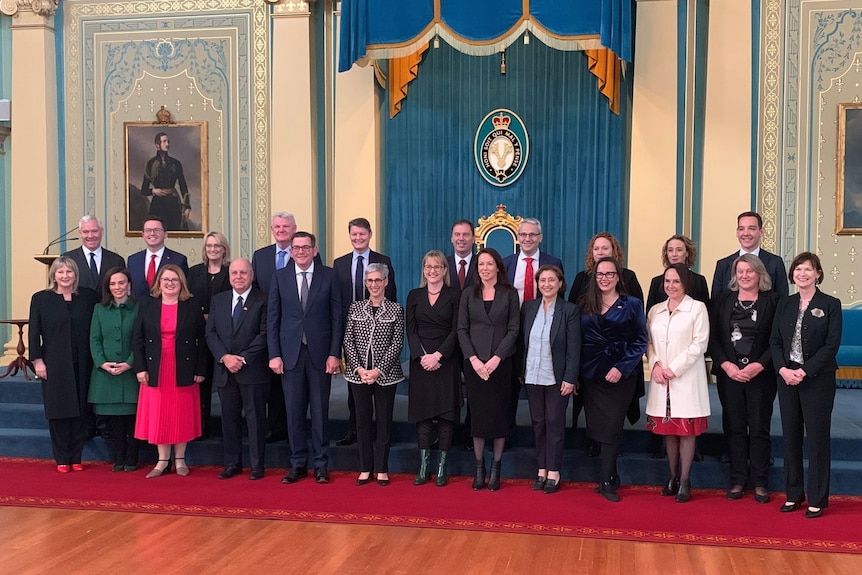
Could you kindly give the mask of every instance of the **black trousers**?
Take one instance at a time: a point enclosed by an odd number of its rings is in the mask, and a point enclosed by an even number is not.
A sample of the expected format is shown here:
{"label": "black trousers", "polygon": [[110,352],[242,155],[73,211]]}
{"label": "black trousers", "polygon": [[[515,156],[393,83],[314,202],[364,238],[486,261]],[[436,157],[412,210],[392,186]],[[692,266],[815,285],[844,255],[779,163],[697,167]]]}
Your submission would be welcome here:
{"label": "black trousers", "polygon": [[222,410],[222,424],[224,459],[225,466],[235,465],[242,468],[242,456],[241,452],[242,442],[243,412],[246,425],[248,429],[249,457],[251,469],[263,470],[265,466],[266,404],[269,382],[250,384],[238,384],[232,375],[228,375],[228,380],[225,386],[217,388]]}
{"label": "black trousers", "polygon": [[70,418],[48,419],[53,454],[57,465],[68,465],[81,463],[82,453],[87,437],[87,422],[84,416]]}
{"label": "black trousers", "polygon": [[784,442],[784,461],[787,501],[800,502],[805,498],[803,472],[803,436],[807,431],[808,441],[808,501],[810,506],[823,508],[827,507],[830,486],[831,458],[830,444],[831,436],[831,417],[836,390],[835,372],[813,378],[806,377],[799,385],[791,386],[779,378],[778,393]]}
{"label": "black trousers", "polygon": [[356,412],[357,438],[359,448],[360,472],[367,472],[388,473],[388,461],[391,444],[391,431],[397,384],[382,386],[376,383],[371,385],[350,383],[349,386],[353,389]]}
{"label": "black trousers", "polygon": [[538,468],[554,471],[560,471],[562,463],[566,414],[570,396],[561,396],[560,391],[560,386],[555,384],[549,386],[525,384],[535,440]]}
{"label": "black trousers", "polygon": [[141,441],[134,437],[136,415],[103,415],[108,436],[107,441],[115,465],[132,466],[137,466]]}
{"label": "black trousers", "polygon": [[740,383],[722,375],[717,377],[718,387],[725,400],[724,412],[728,420],[726,436],[730,459],[731,485],[746,485],[749,478],[754,487],[766,488],[771,450],[770,427],[776,390],[776,380],[774,372],[766,371],[747,383]]}

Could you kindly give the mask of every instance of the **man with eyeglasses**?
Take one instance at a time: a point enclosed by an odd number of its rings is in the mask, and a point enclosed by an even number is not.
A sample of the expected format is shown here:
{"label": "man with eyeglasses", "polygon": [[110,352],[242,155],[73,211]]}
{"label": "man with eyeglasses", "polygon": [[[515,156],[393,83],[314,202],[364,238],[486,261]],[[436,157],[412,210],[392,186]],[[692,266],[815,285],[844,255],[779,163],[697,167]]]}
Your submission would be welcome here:
{"label": "man with eyeglasses", "polygon": [[[386,299],[396,302],[396,288],[395,271],[389,257],[370,249],[370,241],[372,237],[371,223],[365,218],[354,218],[348,222],[348,229],[350,241],[353,247],[353,251],[335,259],[333,265],[341,290],[342,314],[342,322],[346,323],[347,312],[351,303],[358,300],[364,300],[369,296],[364,283],[364,271],[370,263],[379,263],[387,265],[389,269],[389,281],[384,293]],[[335,443],[340,446],[347,446],[357,443],[355,405],[351,386],[348,386],[348,398],[349,424],[347,434]]]}
{"label": "man with eyeglasses", "polygon": [[149,297],[150,291],[154,284],[159,269],[166,264],[174,264],[180,267],[187,276],[189,270],[186,256],[178,252],[171,250],[165,246],[167,232],[163,220],[156,216],[148,216],[143,224],[142,235],[147,249],[131,254],[128,259],[128,268],[132,279],[133,291],[139,300]]}
{"label": "man with eyeglasses", "polygon": [[[520,251],[503,259],[509,280],[517,290],[521,306],[526,301],[534,300],[538,294],[535,274],[542,265],[554,265],[564,270],[562,262],[559,258],[549,254],[540,252],[539,247],[543,239],[541,223],[537,218],[523,218],[518,229],[518,240]],[[511,385],[510,417],[510,427],[514,428],[516,424],[516,416],[521,388],[520,378],[514,372]]]}
{"label": "man with eyeglasses", "polygon": [[[331,378],[339,369],[343,334],[341,292],[334,270],[314,261],[317,251],[315,235],[301,231],[295,233],[291,243],[292,261],[274,274],[268,300],[267,321],[267,334],[270,370],[281,376],[287,414],[289,444],[291,451],[291,469],[281,482],[288,484],[296,483],[308,475],[309,463],[314,469],[316,483],[329,483],[328,460],[329,442],[328,427]],[[307,443],[306,412],[311,415],[311,454]]]}

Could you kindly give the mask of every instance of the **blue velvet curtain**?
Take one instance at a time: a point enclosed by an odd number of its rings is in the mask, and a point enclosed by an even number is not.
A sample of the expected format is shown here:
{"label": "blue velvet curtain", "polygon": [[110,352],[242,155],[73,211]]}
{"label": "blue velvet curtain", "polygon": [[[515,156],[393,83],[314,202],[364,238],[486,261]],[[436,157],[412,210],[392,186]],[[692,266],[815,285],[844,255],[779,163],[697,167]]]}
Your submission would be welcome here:
{"label": "blue velvet curtain", "polygon": [[[432,248],[451,253],[450,232],[452,222],[462,217],[474,222],[494,212],[497,204],[503,203],[512,214],[541,219],[545,238],[540,249],[562,258],[569,281],[583,266],[584,251],[592,234],[606,229],[623,240],[627,191],[626,175],[628,98],[624,96],[620,116],[611,113],[603,96],[595,88],[595,78],[587,71],[587,59],[583,53],[556,51],[536,41],[526,45],[518,41],[507,50],[507,75],[500,74],[500,55],[477,57],[465,55],[441,42],[439,49],[429,49],[400,114],[391,120],[382,119],[384,150],[383,223],[384,251],[394,259],[402,295],[418,284],[422,255]],[[472,151],[476,129],[487,113],[496,108],[510,108],[524,121],[530,138],[530,151],[525,171],[516,182],[505,188],[492,187],[479,176]]]}

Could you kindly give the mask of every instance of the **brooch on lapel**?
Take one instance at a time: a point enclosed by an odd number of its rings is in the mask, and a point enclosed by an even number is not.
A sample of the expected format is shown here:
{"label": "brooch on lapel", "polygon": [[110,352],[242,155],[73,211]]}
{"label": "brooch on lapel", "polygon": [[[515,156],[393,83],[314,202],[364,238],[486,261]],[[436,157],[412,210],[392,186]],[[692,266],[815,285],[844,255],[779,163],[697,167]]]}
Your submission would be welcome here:
{"label": "brooch on lapel", "polygon": [[823,310],[819,308],[813,308],[811,311],[811,315],[817,318],[821,318],[825,315]]}

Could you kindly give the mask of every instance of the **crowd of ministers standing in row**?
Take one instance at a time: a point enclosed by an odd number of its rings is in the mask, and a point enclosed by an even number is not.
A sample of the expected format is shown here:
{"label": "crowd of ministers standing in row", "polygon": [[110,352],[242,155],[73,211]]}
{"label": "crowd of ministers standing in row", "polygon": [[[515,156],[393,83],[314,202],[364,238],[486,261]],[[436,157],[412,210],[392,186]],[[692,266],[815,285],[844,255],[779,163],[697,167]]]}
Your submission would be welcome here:
{"label": "crowd of ministers standing in row", "polygon": [[[514,420],[520,386],[525,386],[535,435],[538,472],[532,489],[552,494],[559,489],[566,412],[570,397],[575,396],[575,419],[583,406],[589,437],[601,445],[601,474],[596,491],[610,501],[619,501],[616,463],[625,418],[638,419],[637,399],[644,394],[643,355],[648,357],[647,428],[666,439],[670,478],[660,493],[685,503],[691,496],[689,475],[697,436],[705,431],[710,411],[704,355],[710,353],[717,379],[730,458],[730,499],[740,499],[751,485],[757,502],[766,503],[772,405],[778,392],[785,447],[786,513],[800,509],[805,501],[802,449],[804,432],[809,437],[808,517],[819,517],[828,505],[830,466],[829,437],[841,327],[841,302],[816,288],[824,276],[818,256],[807,251],[796,257],[786,275],[783,260],[761,248],[762,222],[758,213],[746,212],[737,217],[740,251],[718,261],[710,299],[705,278],[691,271],[697,248],[686,236],[674,235],[662,246],[664,273],[652,279],[645,314],[643,293],[634,272],[623,267],[622,247],[610,233],[594,235],[567,299],[562,261],[538,250],[543,237],[539,220],[525,218],[519,229],[520,252],[504,258],[488,247],[473,255],[473,226],[465,219],[452,225],[452,255],[433,250],[422,259],[419,287],[408,294],[405,311],[395,300],[394,275],[389,258],[368,249],[371,225],[360,217],[347,225],[355,251],[337,259],[332,269],[319,262],[314,234],[296,231],[294,216],[282,212],[273,217],[274,245],[257,251],[253,262],[240,258],[231,262],[226,238],[216,231],[206,235],[202,263],[187,270],[185,257],[164,247],[165,229],[158,217],[146,221],[143,231],[147,249],[130,256],[128,269],[101,245],[101,227],[91,215],[81,219],[82,249],[66,253],[50,267],[51,287],[32,296],[29,349],[43,388],[57,470],[82,470],[81,455],[87,435],[87,404],[105,419],[116,471],[137,469],[138,439],[158,445],[159,461],[146,477],[157,477],[172,470],[186,476],[185,444],[202,434],[204,382],[215,383],[222,401],[226,467],[219,477],[229,479],[242,471],[240,448],[242,413],[249,428],[251,479],[263,478],[268,387],[274,373],[284,396],[291,449],[291,469],[283,481],[291,484],[304,478],[312,466],[317,483],[327,483],[329,384],[343,356],[360,453],[358,484],[388,484],[388,456],[396,384],[404,378],[399,360],[406,332],[410,355],[409,421],[416,422],[421,465],[414,483],[425,484],[431,477],[430,447],[436,435],[440,446],[436,484],[447,485],[447,457],[461,409],[461,381],[466,382],[470,432],[477,461],[473,489],[499,490],[503,445]],[[493,452],[489,475],[484,459],[485,441],[492,438]],[[311,409],[311,452],[304,417]],[[101,290],[101,297],[83,285],[87,282]],[[798,289],[789,297],[787,279]]]}

